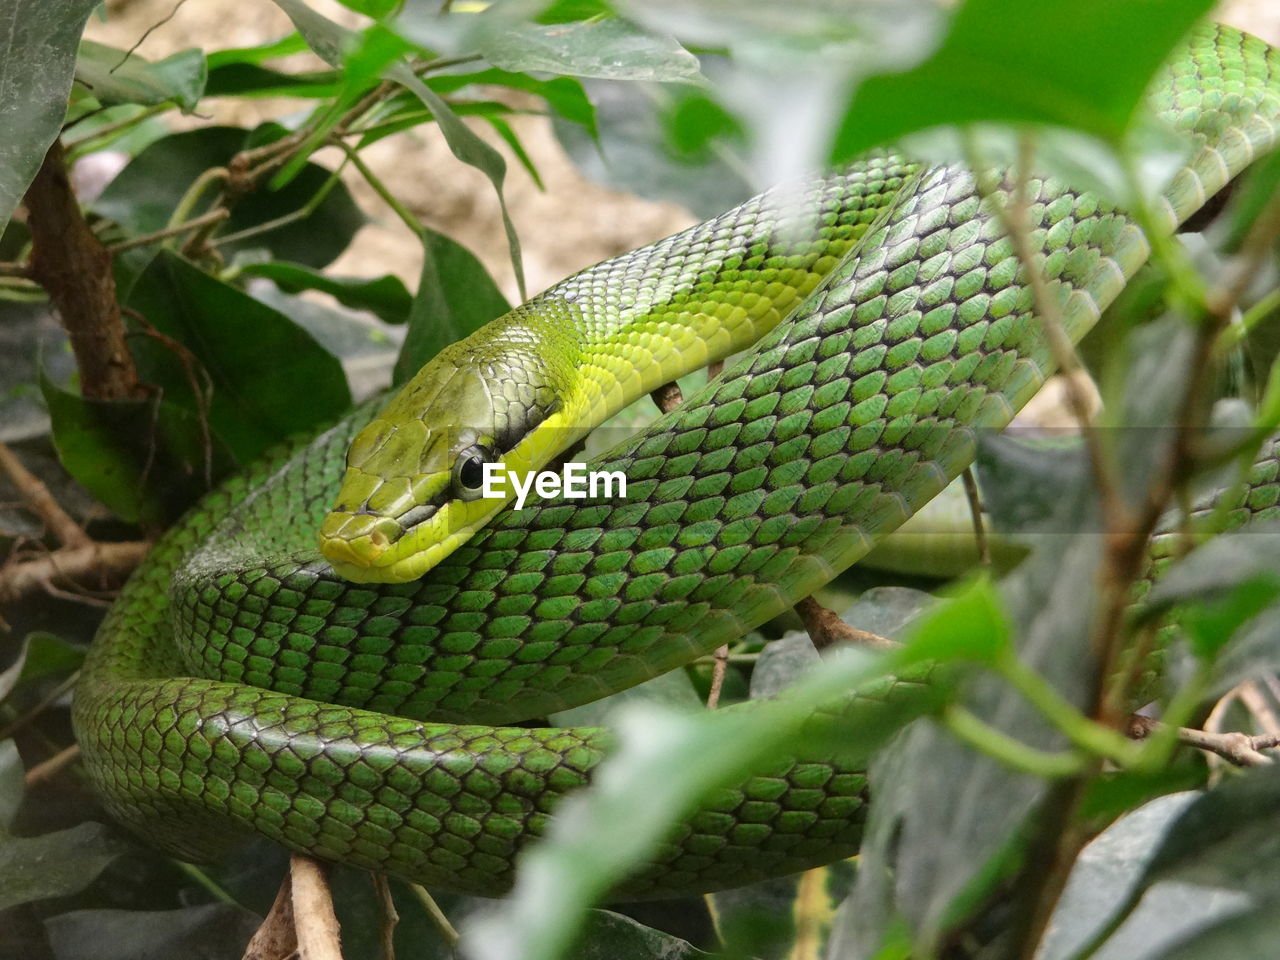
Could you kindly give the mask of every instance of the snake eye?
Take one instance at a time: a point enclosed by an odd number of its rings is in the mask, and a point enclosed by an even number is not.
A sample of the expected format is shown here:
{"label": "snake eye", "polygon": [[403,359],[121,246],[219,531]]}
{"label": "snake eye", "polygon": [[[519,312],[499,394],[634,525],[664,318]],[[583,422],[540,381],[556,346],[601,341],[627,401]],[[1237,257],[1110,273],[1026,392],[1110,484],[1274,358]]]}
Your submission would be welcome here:
{"label": "snake eye", "polygon": [[482,488],[484,479],[484,465],[493,459],[493,453],[486,448],[478,445],[463,449],[458,455],[454,469],[454,481],[459,493],[465,498],[475,497]]}

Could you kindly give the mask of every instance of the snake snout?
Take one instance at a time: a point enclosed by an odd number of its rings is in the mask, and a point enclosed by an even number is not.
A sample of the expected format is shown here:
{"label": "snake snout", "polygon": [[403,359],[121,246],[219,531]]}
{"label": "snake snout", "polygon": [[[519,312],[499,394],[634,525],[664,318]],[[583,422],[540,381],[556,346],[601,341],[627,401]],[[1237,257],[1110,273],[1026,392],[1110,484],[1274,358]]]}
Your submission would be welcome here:
{"label": "snake snout", "polygon": [[333,564],[353,565],[359,567],[372,567],[394,542],[400,538],[403,532],[401,525],[395,519],[366,513],[353,513],[333,512],[325,519],[320,532],[321,553]]}

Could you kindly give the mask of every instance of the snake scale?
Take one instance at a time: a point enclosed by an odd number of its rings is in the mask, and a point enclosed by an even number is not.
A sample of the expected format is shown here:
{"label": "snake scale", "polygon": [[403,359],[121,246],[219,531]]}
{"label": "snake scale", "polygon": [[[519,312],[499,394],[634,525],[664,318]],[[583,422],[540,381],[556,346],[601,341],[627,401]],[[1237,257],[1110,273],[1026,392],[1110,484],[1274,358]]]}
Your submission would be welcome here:
{"label": "snake scale", "polygon": [[[633,350],[683,318],[717,316],[762,341],[701,391],[607,456],[602,468],[626,472],[626,499],[541,500],[499,513],[419,580],[358,584],[339,578],[315,550],[315,537],[335,497],[350,443],[378,413],[367,403],[327,430],[281,448],[211,493],[156,545],[105,618],[76,690],[74,720],[89,776],[112,814],[172,855],[204,860],[250,832],[318,857],[489,897],[509,888],[516,852],[544,830],[560,796],[585,784],[610,745],[607,730],[499,727],[592,700],[679,666],[766,621],[827,582],[944,487],[973,458],[976,431],[1003,427],[1053,370],[1015,250],[966,171],[879,154],[790,195],[768,194],[682,234],[587,270],[519,308],[525,318],[599,311],[613,333],[634,323]],[[831,758],[815,747],[706,798],[616,895],[642,897],[735,886],[855,853],[867,784],[860,765]],[[1229,28],[1203,26],[1162,74],[1150,95],[1163,119],[1199,138],[1200,151],[1165,192],[1159,216],[1170,231],[1277,139],[1280,57],[1260,42]],[[1030,232],[1073,340],[1083,335],[1149,254],[1145,236],[1117,209],[1048,178],[1028,181]],[[924,691],[926,676],[889,681],[844,705],[851,716]],[[691,367],[742,343],[709,324],[688,352]],[[673,377],[666,367],[634,378],[633,392]],[[794,210],[808,236],[779,225]]]}

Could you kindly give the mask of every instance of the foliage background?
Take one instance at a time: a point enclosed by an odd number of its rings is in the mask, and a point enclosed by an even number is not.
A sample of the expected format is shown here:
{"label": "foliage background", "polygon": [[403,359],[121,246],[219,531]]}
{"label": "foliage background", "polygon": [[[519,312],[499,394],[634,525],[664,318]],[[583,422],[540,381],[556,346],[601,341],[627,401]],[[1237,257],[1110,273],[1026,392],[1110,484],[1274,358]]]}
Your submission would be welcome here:
{"label": "foliage background", "polygon": [[[190,868],[157,856],[105,827],[72,772],[19,798],[22,763],[8,740],[0,753],[0,909],[14,935],[0,945],[20,957],[235,956],[272,897],[283,864],[279,853],[260,843],[215,869]],[[946,944],[957,955],[984,956],[984,922],[999,927],[1000,877],[984,875],[974,847],[946,847],[925,805],[917,816],[913,852],[942,849],[946,855],[905,863],[916,871],[906,891],[861,890],[861,897],[903,894],[872,923],[856,924],[834,912],[856,883],[848,865],[717,897],[626,908],[624,914],[587,910],[591,890],[575,899],[569,882],[551,920],[511,912],[489,926],[487,957],[543,948],[549,956],[584,923],[575,956],[696,956],[699,949],[720,949],[728,956],[906,956],[903,936],[888,920],[910,921],[912,938],[936,945],[959,930],[978,944]],[[1154,892],[1098,957],[1263,956],[1275,923],[1264,911],[1276,778],[1255,779],[1213,794],[1197,815],[1239,828],[1216,848],[1165,849],[1153,866],[1134,850],[1150,854],[1195,799],[1189,792],[1162,798],[1117,827],[1069,888],[1043,956],[1069,958],[1136,876]],[[544,117],[514,115],[510,121],[548,189],[543,193],[485,121],[466,121],[507,156],[507,203],[522,241],[530,292],[599,259],[652,240],[751,193],[747,175],[715,153],[685,166],[668,158],[658,142],[681,128],[628,130],[621,107],[605,144],[614,144],[613,167],[603,168],[580,132],[557,124],[583,168],[657,201],[599,187],[576,171]],[[476,250],[510,301],[518,298],[496,196],[486,176],[457,162],[433,126],[386,139],[365,154],[393,196],[424,223]],[[5,643],[29,636],[16,673],[2,728],[21,727],[25,754],[51,753],[67,740],[64,687],[97,614],[72,604],[49,604],[18,610]],[[138,49],[154,61],[186,49],[255,46],[289,31],[288,19],[272,5],[189,0]],[[419,280],[422,247],[367,180],[348,170],[343,179],[361,210],[373,219],[326,269],[331,276],[397,277],[411,290]],[[395,350],[376,335],[352,342],[332,324],[333,301],[313,291],[300,301],[260,284],[255,292],[295,318],[316,307],[307,324],[327,348],[340,355],[356,392],[383,376]],[[792,632],[761,652],[759,636],[738,651],[755,669],[731,671],[726,699],[739,699],[783,686],[808,664],[802,638]],[[367,877],[339,870],[334,883],[350,958],[379,955],[381,924]],[[148,267],[130,302],[151,317],[168,315],[174,302],[206,280],[168,253]],[[895,637],[927,598],[898,585],[864,595],[858,608],[841,599],[842,613],[859,625]],[[165,116],[174,130],[228,123],[249,127],[297,109],[294,100],[202,100],[198,116]],[[410,893],[397,887],[396,945],[402,956],[448,956],[444,937]],[[172,10],[171,3],[111,3],[107,22],[92,21],[88,36],[125,48]],[[97,208],[138,234],[154,227],[143,210],[165,177],[120,179],[98,199]],[[645,690],[643,702],[696,703],[705,694],[708,663]],[[931,760],[941,801],[958,757],[924,727],[904,754]],[[60,484],[56,494],[100,536],[113,537],[123,529],[75,485]],[[1280,12],[1266,3],[1235,3],[1222,16],[1280,43]],[[5,395],[4,429],[28,438],[43,411],[28,390]],[[233,455],[248,455],[265,440],[242,429],[246,411],[216,410]],[[110,155],[98,155],[77,170],[81,196],[91,201],[119,167]],[[1008,801],[1013,789],[1001,771],[964,768],[974,794]],[[402,317],[408,294],[389,284],[359,293],[357,301]],[[1034,600],[1046,589],[1033,572],[1004,601],[1034,624]],[[1200,783],[1202,774],[1176,768],[1167,782],[1133,777],[1135,796]],[[484,904],[445,895],[440,904],[457,924],[485,912]],[[7,357],[14,383],[30,385],[30,337]],[[59,477],[48,446],[37,441],[21,448],[43,476]],[[1006,826],[1016,803],[976,811],[966,823]],[[150,368],[177,395],[188,387],[157,352]],[[14,297],[4,305],[13,330],[40,310]],[[610,118],[608,84],[589,84],[602,127]],[[590,859],[562,846],[560,865],[588,876]],[[270,266],[246,265],[238,283],[256,271],[288,288],[289,276]],[[322,70],[322,60],[301,51],[287,65],[291,71]],[[115,503],[116,513],[153,523],[146,504]],[[350,209],[326,209],[337,234],[354,223]],[[343,23],[356,22],[342,5],[316,2],[314,7]],[[326,263],[326,255],[304,242],[288,258]],[[67,381],[66,356],[47,355],[51,378]],[[100,449],[81,448],[81,474],[99,467]],[[979,592],[968,597],[978,621],[994,609]],[[987,873],[1016,872],[1017,863],[992,855]],[[282,406],[265,388],[252,396],[267,413]],[[631,820],[616,811],[595,825],[605,832]],[[885,809],[909,804],[922,783],[915,794],[885,795]],[[504,92],[506,106],[533,107],[538,101]],[[1250,882],[1236,877],[1253,858],[1263,863]],[[589,722],[602,714],[585,709],[558,722]],[[874,934],[884,934],[884,952],[854,940]],[[974,904],[995,890],[997,905],[983,914]],[[339,408],[346,398],[335,392],[312,402]],[[756,155],[755,175],[768,179],[769,157]],[[63,402],[73,421],[76,406],[48,390],[46,403]],[[224,293],[208,288],[208,302],[225,306]],[[1138,804],[1129,797],[1114,801],[1114,812]],[[1015,851],[1019,838],[997,835]],[[325,177],[313,169],[312,190]]]}

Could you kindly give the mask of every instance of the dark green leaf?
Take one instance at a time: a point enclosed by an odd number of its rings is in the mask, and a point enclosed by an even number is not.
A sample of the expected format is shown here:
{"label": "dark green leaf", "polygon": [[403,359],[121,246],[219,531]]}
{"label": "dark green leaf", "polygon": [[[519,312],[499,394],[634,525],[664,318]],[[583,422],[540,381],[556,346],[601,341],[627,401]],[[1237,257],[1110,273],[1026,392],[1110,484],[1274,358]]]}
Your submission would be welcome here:
{"label": "dark green leaf", "polygon": [[580,77],[705,84],[698,59],[672,37],[652,33],[622,19],[607,18],[570,24],[524,24],[493,32],[481,41],[481,51],[489,62],[502,69],[519,72],[533,71]]}
{"label": "dark green leaf", "polygon": [[1241,177],[1241,184],[1230,202],[1230,231],[1224,244],[1225,250],[1237,251],[1268,203],[1273,202],[1280,185],[1280,149],[1276,149],[1259,162],[1254,163],[1245,176]]}
{"label": "dark green leaf", "polygon": [[62,389],[42,375],[41,388],[51,420],[53,440],[63,467],[116,515],[126,521],[160,525],[174,519],[215,481],[229,471],[235,461],[217,438],[211,438],[207,449],[200,423],[192,413],[173,402],[156,397],[137,401],[99,401]]}
{"label": "dark green leaf", "polygon": [[245,946],[261,922],[261,918],[240,906],[225,904],[205,904],[175,910],[155,911],[101,909],[78,910],[56,915],[45,920],[51,946],[58,960],[157,960],[180,957],[192,960],[233,960],[242,954]]}
{"label": "dark green leaf", "polygon": [[309,73],[286,73],[248,63],[231,63],[211,69],[206,89],[206,96],[273,97],[327,98],[334,96],[340,89],[339,74],[335,71],[324,71]]}
{"label": "dark green leaf", "polygon": [[856,724],[832,719],[828,738],[815,728],[814,705],[841,700],[868,684],[879,690],[890,663],[847,649],[832,657],[789,696],[714,712],[688,713],[638,704],[620,712],[616,725],[618,746],[598,771],[591,786],[560,805],[546,838],[522,856],[520,880],[513,895],[484,920],[469,927],[470,947],[478,960],[499,960],[518,955],[528,960],[558,958],[579,933],[588,907],[655,847],[674,819],[706,793],[755,767],[793,751],[801,729],[825,745],[837,742],[849,758],[866,756],[910,718],[936,707],[938,688],[919,687],[920,696],[904,696],[882,704]]}
{"label": "dark green leaf", "polygon": [[407,336],[396,364],[393,382],[398,385],[408,380],[443,347],[473,332],[511,308],[479,260],[469,251],[454,241],[433,231],[427,231],[423,238],[424,260],[419,286],[410,314]]}
{"label": "dark green leaf", "polygon": [[[398,63],[388,72],[390,77],[417,95],[433,114],[452,153],[461,161],[477,168],[490,180],[498,196],[511,259],[522,299],[526,296],[522,262],[519,241],[509,215],[503,191],[506,163],[501,154],[462,122],[441,97],[419,79],[402,63]],[[372,28],[369,35],[385,40],[394,36],[384,29]]]}
{"label": "dark green leaf", "polygon": [[584,127],[593,138],[598,137],[595,108],[579,81],[570,77],[555,77],[543,80],[521,73],[497,69],[487,69],[466,73],[441,74],[428,77],[427,83],[430,88],[442,94],[452,93],[472,85],[496,85],[531,93],[543,99],[561,117]]}
{"label": "dark green leaf", "polygon": [[70,673],[83,661],[84,652],[56,635],[44,632],[34,632],[24,638],[16,660],[0,674],[0,701],[4,700],[19,683],[29,683],[51,675]]}
{"label": "dark green leaf", "polygon": [[712,217],[745,200],[759,190],[741,163],[714,156],[696,164],[671,156],[659,115],[668,106],[667,88],[650,88],[637,84],[586,81],[585,87],[595,107],[599,131],[598,141],[585,133],[582,128],[557,121],[554,129],[570,156],[585,175],[597,182],[651,199],[681,203],[699,217]]}
{"label": "dark green leaf", "polygon": [[207,52],[207,60],[210,71],[226,65],[239,63],[261,65],[271,60],[299,53],[308,49],[305,39],[299,33],[293,32],[275,41],[251,47],[219,49]]}
{"label": "dark green leaf", "polygon": [[[1084,848],[1075,862],[1041,948],[1044,960],[1068,960],[1100,932],[1119,904],[1125,902],[1163,839],[1179,816],[1198,795],[1186,792],[1159,798],[1120,818]],[[1102,955],[1112,960],[1146,954],[1150,944],[1175,939],[1187,926],[1179,921],[1175,911],[1186,911],[1187,903],[1175,891],[1163,890],[1146,915],[1136,916],[1109,939]]]}
{"label": "dark green leaf", "polygon": [[111,834],[101,823],[84,822],[65,830],[29,838],[0,836],[0,910],[20,904],[76,893],[89,885],[110,863],[130,849],[126,842]]}
{"label": "dark green leaf", "polygon": [[1152,960],[1248,960],[1270,960],[1274,956],[1277,942],[1280,938],[1280,916],[1273,905],[1237,913],[1232,911],[1232,915],[1193,935],[1163,952],[1151,954]]}
{"label": "dark green leaf", "polygon": [[205,89],[207,70],[204,54],[199,49],[186,49],[154,63],[114,47],[86,40],[80,46],[75,78],[90,91],[98,102],[105,105],[130,103],[147,106],[173,101],[186,113],[194,110]]}
{"label": "dark green leaf", "polygon": [[[339,361],[292,321],[249,295],[204,273],[171,251],[163,250],[133,286],[128,305],[147,319],[157,330],[184,345],[214,386],[208,406],[209,425],[241,462],[249,461],[273,442],[336,417],[352,402]],[[143,379],[164,389],[165,398],[194,412],[199,408],[187,370],[172,347],[149,337],[138,337],[132,346]]]}
{"label": "dark green leaf", "polygon": [[[143,150],[109,185],[93,207],[98,214],[118,223],[134,236],[164,229],[180,199],[199,175],[211,167],[223,166],[247,144],[247,130],[231,127],[208,127],[167,136]],[[330,185],[327,194],[311,214],[267,231],[219,246],[226,257],[241,249],[268,249],[274,257],[318,268],[327,265],[343,251],[365,220],[341,181]],[[306,164],[297,178],[278,191],[262,188],[238,202],[221,231],[225,234],[237,233],[300,211],[319,191],[326,188],[333,174],[319,165]]]}
{"label": "dark green leaf", "polygon": [[712,97],[700,91],[695,91],[683,96],[676,97],[668,109],[663,125],[670,147],[678,154],[684,156],[698,156],[705,155],[713,141],[724,139],[742,141],[745,137],[745,132],[739,120]]}
{"label": "dark green leaf", "polygon": [[15,208],[39,168],[64,119],[75,67],[76,53],[85,22],[99,0],[11,0],[0,7],[0,92],[0,131],[0,233],[6,226]]}
{"label": "dark green leaf", "polygon": [[844,163],[870,147],[934,125],[987,122],[1034,123],[1077,129],[1119,143],[1153,74],[1194,23],[1212,8],[1212,0],[1151,0],[1137,5],[1106,0],[1068,0],[1029,7],[1020,0],[972,0],[960,7],[939,50],[925,62],[905,72],[867,78],[856,91],[836,135],[831,153],[832,163]]}
{"label": "dark green leaf", "polygon": [[351,308],[367,310],[389,323],[400,324],[408,319],[414,299],[400,279],[392,275],[385,275],[371,280],[330,276],[302,265],[278,261],[246,264],[241,269],[241,274],[268,278],[286,293],[297,293],[303,290],[316,290],[329,294],[340,303]]}
{"label": "dark green leaf", "polygon": [[355,33],[318,13],[301,0],[272,0],[285,12],[304,39],[308,47],[330,66],[342,67],[345,56],[354,42]]}
{"label": "dark green leaf", "polygon": [[1253,768],[1227,780],[1202,795],[1184,811],[1168,833],[1143,877],[1143,886],[1162,880],[1176,880],[1217,888],[1237,890],[1274,900],[1280,887],[1280,834],[1274,829],[1280,814],[1280,765]]}
{"label": "dark green leaf", "polygon": [[686,941],[644,925],[633,919],[611,911],[596,909],[587,913],[584,929],[572,951],[573,960],[690,960],[711,955],[695,948]]}

